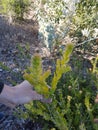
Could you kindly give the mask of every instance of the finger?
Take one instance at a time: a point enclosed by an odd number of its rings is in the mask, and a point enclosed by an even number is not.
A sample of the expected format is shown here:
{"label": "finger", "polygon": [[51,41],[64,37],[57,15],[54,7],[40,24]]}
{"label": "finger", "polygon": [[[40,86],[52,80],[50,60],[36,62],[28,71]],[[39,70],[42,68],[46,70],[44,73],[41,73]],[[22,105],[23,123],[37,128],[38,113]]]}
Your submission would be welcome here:
{"label": "finger", "polygon": [[95,103],[98,103],[98,98],[96,98],[95,101]]}
{"label": "finger", "polygon": [[15,108],[16,105],[8,101],[7,101],[3,103],[5,104],[3,105],[6,105],[8,107],[13,108],[11,109]]}
{"label": "finger", "polygon": [[41,102],[46,103],[51,103],[52,101],[52,99],[51,98],[45,99],[47,98],[43,98],[41,101]]}
{"label": "finger", "polygon": [[43,99],[43,96],[39,94],[35,91],[32,91],[32,100],[39,100]]}
{"label": "finger", "polygon": [[98,123],[98,119],[94,119],[94,123]]}

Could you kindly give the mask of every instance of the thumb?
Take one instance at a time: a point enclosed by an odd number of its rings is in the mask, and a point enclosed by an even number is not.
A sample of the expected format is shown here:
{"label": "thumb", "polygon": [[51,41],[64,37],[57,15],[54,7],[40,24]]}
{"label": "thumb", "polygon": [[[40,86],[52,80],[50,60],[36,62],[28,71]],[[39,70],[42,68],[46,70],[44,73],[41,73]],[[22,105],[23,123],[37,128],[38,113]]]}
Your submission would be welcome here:
{"label": "thumb", "polygon": [[44,103],[51,103],[52,101],[52,99],[50,98],[42,98],[40,101]]}

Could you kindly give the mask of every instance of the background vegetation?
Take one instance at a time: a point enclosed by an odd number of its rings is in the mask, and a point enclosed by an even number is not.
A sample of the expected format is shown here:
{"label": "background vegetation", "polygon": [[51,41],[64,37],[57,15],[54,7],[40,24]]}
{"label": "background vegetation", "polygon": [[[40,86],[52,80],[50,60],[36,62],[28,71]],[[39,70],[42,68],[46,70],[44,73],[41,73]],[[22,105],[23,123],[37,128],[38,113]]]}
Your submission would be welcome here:
{"label": "background vegetation", "polygon": [[[24,118],[30,119],[35,122],[36,120],[43,124],[43,130],[97,130],[98,127],[93,121],[95,117],[98,118],[98,105],[94,103],[98,88],[98,50],[98,33],[98,1],[96,0],[52,0],[38,0],[33,2],[33,6],[32,9],[34,12],[39,25],[39,39],[43,46],[46,47],[51,54],[56,53],[56,54],[53,58],[52,62],[54,63],[50,70],[44,72],[42,66],[42,60],[38,53],[33,58],[30,67],[26,71],[24,77],[26,79],[33,85],[35,86],[35,90],[39,93],[43,94],[45,98],[51,98],[52,100],[51,104],[47,104],[37,101],[35,101],[25,105],[26,111],[24,112],[20,110],[20,116]],[[31,7],[30,0],[1,0],[3,8],[3,12],[13,19],[13,18],[22,20],[24,19],[24,15]],[[97,48],[94,49],[95,44]]]}

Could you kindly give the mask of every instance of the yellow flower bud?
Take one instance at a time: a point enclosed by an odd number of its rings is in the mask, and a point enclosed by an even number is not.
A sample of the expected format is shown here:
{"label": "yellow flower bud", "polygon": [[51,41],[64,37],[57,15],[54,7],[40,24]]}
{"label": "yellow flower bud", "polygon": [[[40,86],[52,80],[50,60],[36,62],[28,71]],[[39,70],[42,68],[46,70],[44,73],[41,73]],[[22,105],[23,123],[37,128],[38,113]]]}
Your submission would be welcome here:
{"label": "yellow flower bud", "polygon": [[69,91],[72,87],[73,86],[68,86]]}
{"label": "yellow flower bud", "polygon": [[79,93],[82,94],[82,91],[80,89]]}
{"label": "yellow flower bud", "polygon": [[68,101],[71,101],[72,97],[71,96],[67,96]]}

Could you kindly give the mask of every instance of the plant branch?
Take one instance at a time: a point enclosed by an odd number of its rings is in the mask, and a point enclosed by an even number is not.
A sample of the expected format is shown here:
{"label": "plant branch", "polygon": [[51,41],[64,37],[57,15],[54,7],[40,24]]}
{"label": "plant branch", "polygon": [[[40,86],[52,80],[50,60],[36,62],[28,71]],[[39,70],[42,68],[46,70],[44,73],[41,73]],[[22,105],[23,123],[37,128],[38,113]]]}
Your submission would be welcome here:
{"label": "plant branch", "polygon": [[94,37],[96,38],[92,38],[81,43],[75,46],[76,47],[80,46],[88,42],[98,39],[98,37]]}

